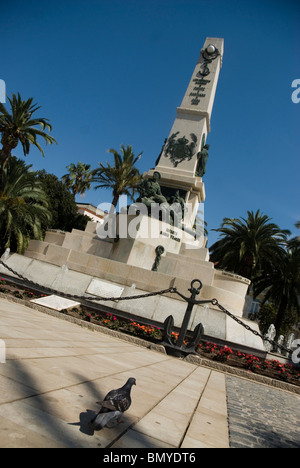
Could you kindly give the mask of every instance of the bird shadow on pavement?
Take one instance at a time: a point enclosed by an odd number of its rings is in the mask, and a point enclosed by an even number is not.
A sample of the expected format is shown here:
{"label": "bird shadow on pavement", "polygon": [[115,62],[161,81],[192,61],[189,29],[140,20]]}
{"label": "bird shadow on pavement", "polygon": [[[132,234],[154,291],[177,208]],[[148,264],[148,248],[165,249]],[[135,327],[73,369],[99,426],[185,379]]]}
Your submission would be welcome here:
{"label": "bird shadow on pavement", "polygon": [[77,426],[79,426],[79,430],[86,435],[93,436],[94,434],[94,429],[90,427],[90,421],[96,416],[97,412],[88,409],[85,411],[80,413],[79,416],[79,422],[73,423],[68,423],[68,425]]}
{"label": "bird shadow on pavement", "polygon": [[[92,436],[96,433],[101,432],[93,429],[90,425],[91,420],[97,415],[97,412],[87,409],[87,410],[79,414],[79,422],[75,423],[68,423],[69,425],[78,426],[80,431],[86,435]],[[112,427],[105,427],[101,429],[101,431],[105,430],[111,431],[116,430],[119,432],[118,429],[122,432],[127,429],[127,427],[132,424],[126,416],[122,415],[122,420],[117,424]]]}

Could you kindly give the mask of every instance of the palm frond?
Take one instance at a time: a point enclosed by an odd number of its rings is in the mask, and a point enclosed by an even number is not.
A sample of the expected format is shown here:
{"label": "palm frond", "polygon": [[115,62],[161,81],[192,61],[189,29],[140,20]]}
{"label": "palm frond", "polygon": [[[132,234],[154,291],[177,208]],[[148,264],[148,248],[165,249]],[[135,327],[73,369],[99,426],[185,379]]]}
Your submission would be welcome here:
{"label": "palm frond", "polygon": [[21,161],[19,161],[15,158],[11,158],[2,170],[0,174],[0,185],[1,189],[0,196],[0,209],[1,215],[0,224],[1,246],[5,245],[10,248],[12,242],[19,253],[22,253],[28,243],[29,239],[38,235],[41,236],[42,232],[40,227],[42,222],[49,222],[51,218],[51,214],[48,208],[48,201],[41,182],[37,181],[34,173],[29,170],[31,166],[27,166]]}
{"label": "palm frond", "polygon": [[[17,96],[13,93],[11,97],[7,97],[11,108],[11,112],[10,114],[2,103],[0,106],[0,131],[5,137],[2,141],[3,146],[5,142],[5,155],[2,150],[1,159],[5,162],[11,155],[12,149],[16,147],[19,141],[22,144],[23,152],[25,156],[29,153],[31,144],[37,147],[44,157],[44,153],[41,146],[37,141],[37,137],[42,138],[46,144],[58,143],[54,138],[44,131],[52,132],[52,126],[47,118],[32,118],[32,115],[41,108],[37,104],[33,104],[33,97],[23,101],[19,92]],[[40,125],[41,130],[37,128]]]}
{"label": "palm frond", "polygon": [[114,166],[107,162],[105,167],[102,163],[99,163],[99,168],[93,171],[93,181],[97,183],[94,189],[102,188],[111,189],[113,192],[114,200],[117,200],[120,195],[124,194],[129,196],[132,198],[137,185],[140,181],[141,175],[135,165],[140,158],[142,154],[141,152],[136,158],[130,145],[127,146],[121,145],[121,153],[112,148],[107,151],[112,154],[114,158]]}

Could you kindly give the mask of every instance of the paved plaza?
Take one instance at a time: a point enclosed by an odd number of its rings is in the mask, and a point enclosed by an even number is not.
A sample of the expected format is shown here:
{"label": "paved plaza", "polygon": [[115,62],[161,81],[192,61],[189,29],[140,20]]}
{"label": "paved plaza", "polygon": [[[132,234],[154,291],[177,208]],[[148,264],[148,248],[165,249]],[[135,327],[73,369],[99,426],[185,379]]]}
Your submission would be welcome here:
{"label": "paved plaza", "polygon": [[[61,448],[65,447],[104,448],[183,448],[275,447],[300,448],[300,396],[188,362],[102,332],[92,330],[40,311],[0,298],[0,338],[5,345],[6,363],[0,363],[0,447]],[[96,402],[102,399],[109,390],[122,386],[129,377],[136,377],[137,385],[132,390],[132,405],[116,428],[93,432],[87,424],[99,409]]]}

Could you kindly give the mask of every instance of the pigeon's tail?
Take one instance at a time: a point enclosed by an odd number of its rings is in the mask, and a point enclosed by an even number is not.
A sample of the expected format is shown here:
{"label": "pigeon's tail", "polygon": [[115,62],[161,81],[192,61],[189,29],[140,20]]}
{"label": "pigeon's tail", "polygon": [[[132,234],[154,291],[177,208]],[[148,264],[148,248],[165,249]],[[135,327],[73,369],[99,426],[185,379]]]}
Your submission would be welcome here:
{"label": "pigeon's tail", "polygon": [[121,418],[122,413],[119,411],[110,411],[112,412],[104,413],[98,413],[96,417],[89,423],[89,426],[93,429],[98,431],[102,429],[106,426],[110,428],[115,426],[116,425],[117,425]]}

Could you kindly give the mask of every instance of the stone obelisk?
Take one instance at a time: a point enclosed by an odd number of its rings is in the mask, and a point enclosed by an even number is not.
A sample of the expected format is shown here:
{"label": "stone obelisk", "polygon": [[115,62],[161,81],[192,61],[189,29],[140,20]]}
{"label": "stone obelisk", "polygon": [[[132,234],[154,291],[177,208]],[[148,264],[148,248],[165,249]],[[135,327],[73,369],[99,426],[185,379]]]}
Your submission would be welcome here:
{"label": "stone obelisk", "polygon": [[159,172],[161,177],[159,182],[163,193],[172,193],[172,190],[180,190],[181,197],[192,207],[187,221],[188,225],[193,226],[198,210],[199,204],[205,200],[205,191],[202,179],[205,172],[208,153],[206,143],[207,135],[211,128],[210,123],[215,94],[224,50],[224,40],[220,38],[212,38],[207,38],[201,51],[200,56],[181,104],[177,109],[177,115],[169,135],[166,140],[156,164],[155,168],[144,174],[145,179],[151,177],[155,171]]}

